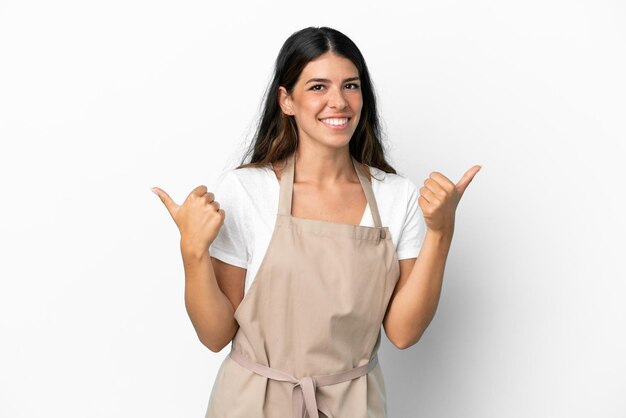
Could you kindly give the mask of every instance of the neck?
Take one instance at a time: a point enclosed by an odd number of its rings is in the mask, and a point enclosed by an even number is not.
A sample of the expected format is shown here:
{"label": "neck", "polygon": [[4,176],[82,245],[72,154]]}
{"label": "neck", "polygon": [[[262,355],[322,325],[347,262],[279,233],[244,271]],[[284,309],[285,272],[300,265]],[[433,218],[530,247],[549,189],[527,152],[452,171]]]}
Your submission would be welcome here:
{"label": "neck", "polygon": [[298,183],[306,183],[321,187],[321,188],[342,183],[358,182],[358,177],[355,171],[351,156],[348,147],[344,147],[340,149],[318,148],[308,147],[301,143],[298,147],[295,153],[295,177]]}

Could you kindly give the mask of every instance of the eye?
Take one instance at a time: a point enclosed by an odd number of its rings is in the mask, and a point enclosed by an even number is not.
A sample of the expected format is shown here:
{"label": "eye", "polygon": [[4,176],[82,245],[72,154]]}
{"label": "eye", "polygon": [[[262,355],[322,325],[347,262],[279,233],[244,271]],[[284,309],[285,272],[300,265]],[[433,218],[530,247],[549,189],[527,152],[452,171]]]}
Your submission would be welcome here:
{"label": "eye", "polygon": [[313,86],[308,90],[321,91],[318,89],[315,88],[317,87],[324,87],[324,86],[320,84],[317,84]]}
{"label": "eye", "polygon": [[350,89],[354,90],[358,89],[360,88],[359,84],[355,83],[350,83],[345,86],[354,86],[354,87]]}

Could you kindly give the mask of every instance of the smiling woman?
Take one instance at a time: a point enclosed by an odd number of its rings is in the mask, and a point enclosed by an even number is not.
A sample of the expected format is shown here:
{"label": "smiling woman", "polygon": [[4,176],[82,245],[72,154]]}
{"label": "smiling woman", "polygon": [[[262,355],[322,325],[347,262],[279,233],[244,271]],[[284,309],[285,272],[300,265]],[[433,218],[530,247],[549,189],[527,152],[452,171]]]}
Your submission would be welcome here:
{"label": "smiling woman", "polygon": [[[405,239],[399,249],[406,261],[414,262],[425,230],[417,206],[417,192],[386,163],[380,140],[375,100],[364,59],[356,46],[346,36],[331,28],[308,28],[291,35],[281,50],[250,163],[228,173],[231,180],[223,178],[216,192],[226,210],[234,222],[226,225],[209,250],[218,269],[228,269],[221,265],[245,254],[260,253],[253,267],[244,258],[239,266],[249,269],[252,283],[245,293],[225,282],[224,289],[232,289],[233,315],[238,325],[229,354],[219,370],[205,417],[305,416],[351,417],[386,416],[386,397],[382,373],[376,354],[380,343],[382,319],[401,272],[397,249],[404,225]],[[272,219],[255,224],[252,219],[263,219],[263,213],[275,213],[274,230],[263,229],[263,224],[272,225]],[[278,203],[262,210],[270,195],[275,190]],[[233,195],[241,190],[242,201],[235,203]],[[271,176],[260,177],[269,164]],[[254,241],[255,251],[242,250]],[[217,275],[218,283],[230,281]],[[398,205],[386,205],[399,197]],[[372,173],[387,179],[374,180]],[[413,215],[407,218],[407,207]]]}
{"label": "smiling woman", "polygon": [[[222,174],[213,193],[200,185],[179,209],[163,191],[159,194],[180,228],[186,280],[185,299],[189,315],[201,342],[216,353],[232,342],[230,352],[221,365],[209,400],[205,418],[318,417],[387,417],[385,385],[377,355],[383,326],[391,342],[401,349],[415,343],[428,325],[438,302],[443,269],[452,234],[451,215],[460,194],[441,174],[426,181],[428,191],[420,192],[411,181],[397,174],[386,160],[373,88],[365,61],[356,45],[342,33],[329,27],[309,27],[290,35],[280,50],[255,137],[249,150],[250,161]],[[460,193],[468,185],[469,177],[458,185]],[[427,219],[421,207],[429,209]]]}

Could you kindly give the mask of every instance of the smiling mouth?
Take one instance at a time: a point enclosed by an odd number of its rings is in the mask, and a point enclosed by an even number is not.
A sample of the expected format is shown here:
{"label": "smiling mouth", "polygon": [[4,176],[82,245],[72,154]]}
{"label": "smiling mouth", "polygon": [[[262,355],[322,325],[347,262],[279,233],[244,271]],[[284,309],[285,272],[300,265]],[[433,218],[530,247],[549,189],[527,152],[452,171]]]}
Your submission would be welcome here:
{"label": "smiling mouth", "polygon": [[333,129],[339,129],[344,128],[348,126],[348,121],[352,118],[348,117],[343,117],[345,118],[330,118],[318,119],[325,125]]}

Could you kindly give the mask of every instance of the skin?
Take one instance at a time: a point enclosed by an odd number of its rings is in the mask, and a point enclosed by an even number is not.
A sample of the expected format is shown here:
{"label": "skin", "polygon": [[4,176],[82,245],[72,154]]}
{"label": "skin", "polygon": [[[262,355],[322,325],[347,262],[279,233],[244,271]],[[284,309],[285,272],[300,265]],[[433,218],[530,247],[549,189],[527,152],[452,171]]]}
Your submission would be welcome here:
{"label": "skin", "polygon": [[466,172],[458,183],[454,183],[439,172],[432,172],[419,191],[418,203],[423,212],[427,228],[423,245],[417,258],[400,260],[400,277],[392,295],[383,323],[386,334],[396,347],[405,349],[417,343],[432,320],[439,302],[445,265],[453,234],[456,208],[465,190],[481,166],[475,165]]}
{"label": "skin", "polygon": [[[359,80],[347,80],[358,76],[358,71],[350,60],[329,52],[308,63],[290,95],[283,86],[279,88],[279,105],[285,114],[294,116],[298,129],[292,215],[298,217],[359,225],[367,202],[351,160],[348,144],[358,124],[363,103]],[[218,352],[230,343],[238,328],[234,313],[244,296],[245,269],[230,265],[210,256],[208,248],[218,234],[226,216],[213,194],[202,185],[193,190],[182,205],[177,205],[163,189],[153,188],[174,220],[181,233],[181,250],[185,272],[185,299],[187,311],[201,342],[214,352]],[[466,188],[481,167],[476,165],[469,169],[456,185],[440,172],[433,172],[424,182],[418,201],[425,218],[427,229],[423,245],[417,258],[399,260],[400,276],[390,301],[383,323],[386,334],[396,347],[405,349],[417,342],[433,318],[439,301],[445,264],[453,234],[456,208]],[[330,129],[320,119],[339,114],[349,115],[348,128],[340,131]],[[274,164],[276,175],[280,180],[281,164]],[[327,80],[307,82],[314,78]]]}
{"label": "skin", "polygon": [[[279,87],[279,104],[285,114],[294,116],[298,127],[298,146],[296,152],[296,161],[292,215],[298,217],[327,220],[344,223],[359,224],[367,202],[351,160],[348,147],[351,138],[358,124],[362,107],[362,97],[359,80],[345,81],[358,77],[358,71],[350,60],[333,54],[327,53],[312,61],[304,68],[290,96],[284,87]],[[339,131],[327,127],[320,119],[337,115],[346,115],[350,118],[346,129]],[[326,79],[330,81],[308,81],[312,79]]]}

